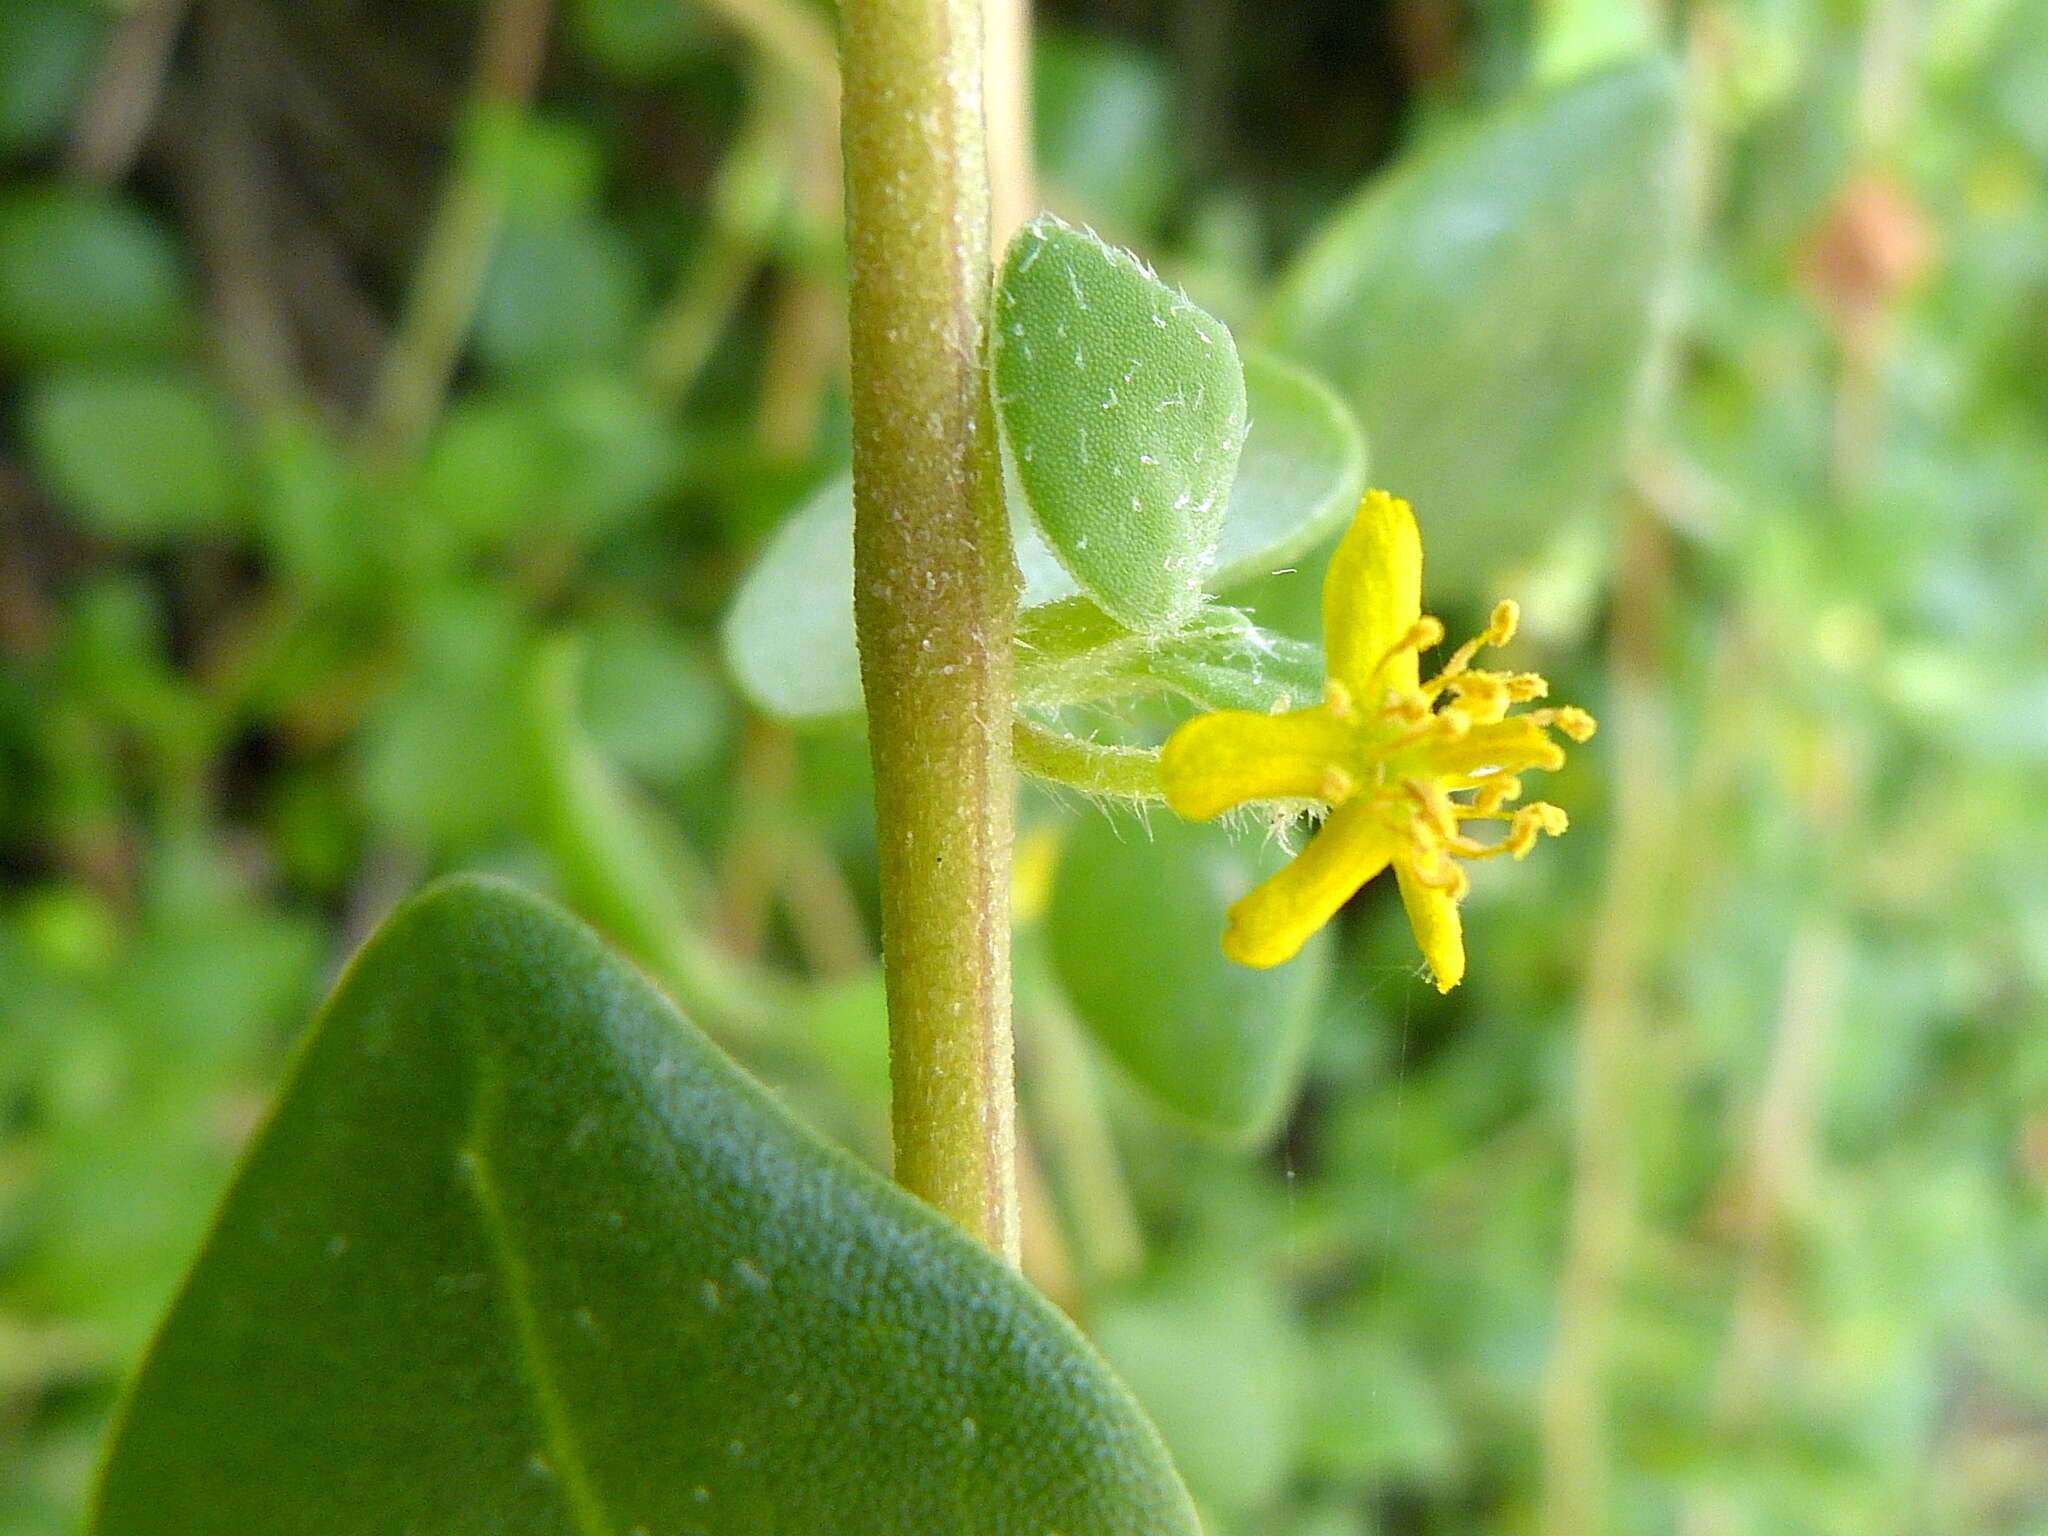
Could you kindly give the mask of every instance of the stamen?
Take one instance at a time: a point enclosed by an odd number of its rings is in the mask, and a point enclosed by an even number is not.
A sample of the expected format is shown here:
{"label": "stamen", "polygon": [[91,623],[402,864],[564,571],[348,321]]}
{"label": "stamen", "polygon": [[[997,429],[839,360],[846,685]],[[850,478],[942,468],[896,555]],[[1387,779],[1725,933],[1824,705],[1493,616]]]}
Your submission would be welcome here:
{"label": "stamen", "polygon": [[1452,680],[1447,687],[1457,701],[1457,708],[1478,723],[1492,724],[1503,718],[1511,701],[1511,693],[1499,673],[1473,672]]}
{"label": "stamen", "polygon": [[1501,814],[1501,809],[1505,804],[1519,799],[1522,793],[1522,786],[1518,778],[1505,776],[1490,781],[1478,789],[1472,805],[1475,814],[1491,817]]}
{"label": "stamen", "polygon": [[[1511,600],[1502,600],[1493,610],[1486,629],[1459,647],[1424,688],[1424,692],[1433,697],[1466,672],[1479,650],[1485,647],[1505,645],[1515,635],[1519,621],[1519,607]],[[1533,694],[1522,697],[1537,697],[1541,694]]]}
{"label": "stamen", "polygon": [[1469,878],[1456,862],[1439,849],[1432,851],[1435,857],[1416,860],[1413,867],[1420,884],[1445,892],[1455,900],[1462,900],[1469,890]]}
{"label": "stamen", "polygon": [[1424,615],[1381,656],[1374,669],[1375,674],[1381,671],[1396,657],[1411,651],[1418,652],[1430,649],[1442,642],[1444,635],[1442,623],[1432,616]]}
{"label": "stamen", "polygon": [[1384,717],[1395,723],[1413,726],[1424,724],[1431,718],[1428,701],[1419,695],[1409,694],[1403,695],[1389,689],[1387,702],[1382,709]]}
{"label": "stamen", "polygon": [[1488,644],[1496,647],[1505,645],[1515,636],[1519,621],[1519,607],[1515,601],[1509,599],[1498,602],[1491,614],[1485,637]]}
{"label": "stamen", "polygon": [[1411,777],[1403,781],[1402,787],[1421,812],[1430,829],[1440,837],[1448,840],[1457,836],[1456,821],[1447,795],[1427,780]]}
{"label": "stamen", "polygon": [[1493,851],[1507,853],[1517,860],[1523,859],[1533,847],[1540,835],[1560,835],[1567,827],[1568,821],[1561,809],[1546,802],[1535,802],[1517,810],[1507,834]]}
{"label": "stamen", "polygon": [[1597,728],[1597,722],[1588,712],[1575,706],[1565,706],[1555,710],[1555,722],[1559,730],[1576,743],[1584,743],[1594,735]]}
{"label": "stamen", "polygon": [[1433,678],[1423,685],[1424,692],[1432,696],[1443,691],[1455,679],[1464,674],[1485,642],[1483,635],[1468,641],[1457,649]]}

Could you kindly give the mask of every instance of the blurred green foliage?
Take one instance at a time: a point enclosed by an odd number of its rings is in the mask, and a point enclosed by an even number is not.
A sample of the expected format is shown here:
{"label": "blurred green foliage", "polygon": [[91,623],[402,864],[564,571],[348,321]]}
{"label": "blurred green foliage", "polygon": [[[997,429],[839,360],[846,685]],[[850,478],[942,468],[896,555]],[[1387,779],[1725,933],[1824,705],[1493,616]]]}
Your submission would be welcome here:
{"label": "blurred green foliage", "polygon": [[[1578,826],[1527,863],[1484,870],[1468,908],[1472,979],[1444,1000],[1419,983],[1401,914],[1379,890],[1346,915],[1286,1115],[1250,1153],[1192,1129],[1142,1086],[1181,988],[1174,924],[1214,845],[1108,843],[1092,806],[1033,794],[1027,815],[1086,862],[1152,854],[1172,900],[1044,918],[1054,955],[1019,968],[1034,1274],[1094,1332],[1163,1428],[1219,1534],[1535,1532],[2043,1535],[2048,1506],[2048,588],[2048,5],[1699,0],[1674,11],[1689,143],[1687,247],[1619,474],[1543,474],[1540,498],[1435,506],[1413,485],[1450,631],[1512,594],[1528,619],[1517,653],[1602,717],[1603,735],[1548,790]],[[858,735],[794,736],[747,710],[717,660],[716,627],[742,570],[777,523],[846,462],[835,161],[804,48],[830,17],[798,3],[766,47],[724,7],[576,0],[552,27],[537,88],[471,111],[475,8],[196,0],[187,7],[11,0],[0,28],[0,1534],[71,1529],[113,1404],[318,996],[375,920],[433,872],[487,868],[558,892],[614,935],[802,1115],[873,1160],[883,1155],[872,853]],[[1311,236],[1448,155],[1602,30],[1581,7],[1317,0],[1276,8],[1057,0],[1040,8],[1038,134],[1046,199],[1143,253],[1246,336]],[[1570,252],[1462,296],[1516,388],[1447,387],[1446,347],[1425,314],[1317,312],[1305,357],[1372,347],[1417,371],[1417,394],[1376,413],[1385,373],[1355,387],[1378,473],[1416,462],[1467,485],[1577,432],[1568,377],[1520,360],[1533,321],[1611,291]],[[385,431],[396,317],[454,310],[467,345],[412,441]],[[1313,634],[1313,559],[1251,591],[1261,620]],[[1423,405],[1477,424],[1418,448],[1395,423]],[[1479,181],[1454,209],[1484,229],[1520,190]],[[536,681],[566,645],[577,736]],[[1149,992],[1122,973],[1121,922],[1158,958]],[[483,234],[440,256],[462,195],[482,197]],[[1074,1023],[1147,1044],[1117,1066]]]}

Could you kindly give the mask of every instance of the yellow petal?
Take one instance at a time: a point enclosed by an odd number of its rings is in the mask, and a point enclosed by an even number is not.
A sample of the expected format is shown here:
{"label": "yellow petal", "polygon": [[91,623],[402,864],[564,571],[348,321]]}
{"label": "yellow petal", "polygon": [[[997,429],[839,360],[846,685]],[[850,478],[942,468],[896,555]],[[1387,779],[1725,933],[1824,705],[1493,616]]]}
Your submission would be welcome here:
{"label": "yellow petal", "polygon": [[1343,766],[1355,736],[1353,730],[1322,707],[1266,716],[1244,711],[1224,711],[1196,716],[1171,735],[1161,753],[1160,775],[1168,805],[1185,819],[1207,820],[1255,799],[1339,799],[1331,790],[1346,788]]}
{"label": "yellow petal", "polygon": [[1395,860],[1397,882],[1409,922],[1439,991],[1444,994],[1459,984],[1465,971],[1465,953],[1462,938],[1462,924],[1456,901],[1448,891],[1425,883],[1408,859]]}
{"label": "yellow petal", "polygon": [[1331,562],[1326,579],[1323,604],[1328,674],[1363,704],[1373,708],[1386,688],[1412,693],[1419,685],[1418,659],[1412,650],[1395,655],[1384,674],[1375,677],[1375,669],[1420,621],[1422,552],[1417,527],[1408,503],[1376,490],[1368,492]]}
{"label": "yellow petal", "polygon": [[1349,802],[1335,810],[1296,859],[1231,907],[1222,944],[1226,956],[1237,963],[1262,969],[1291,959],[1317,930],[1332,917],[1359,888],[1385,868],[1397,838],[1379,816],[1369,796]]}

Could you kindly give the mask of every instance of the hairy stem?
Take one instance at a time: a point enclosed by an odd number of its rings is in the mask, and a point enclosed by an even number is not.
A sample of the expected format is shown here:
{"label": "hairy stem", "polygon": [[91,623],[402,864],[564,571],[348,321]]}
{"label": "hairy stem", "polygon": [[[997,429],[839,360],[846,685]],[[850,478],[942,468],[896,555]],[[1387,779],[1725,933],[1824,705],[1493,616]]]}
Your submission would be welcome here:
{"label": "hairy stem", "polygon": [[1018,1251],[1010,992],[1009,870],[1012,832],[1011,653],[1016,591],[982,359],[991,280],[989,178],[982,95],[980,0],[846,0],[843,10],[843,112],[851,289],[856,611],[875,780],[890,1025],[895,1171],[900,1182],[1013,1261]]}

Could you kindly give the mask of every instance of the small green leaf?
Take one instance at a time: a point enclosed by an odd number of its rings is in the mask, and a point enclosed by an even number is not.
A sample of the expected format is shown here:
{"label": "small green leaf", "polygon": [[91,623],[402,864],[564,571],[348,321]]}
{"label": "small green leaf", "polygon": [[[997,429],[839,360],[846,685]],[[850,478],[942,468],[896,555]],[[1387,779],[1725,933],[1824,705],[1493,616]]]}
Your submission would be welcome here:
{"label": "small green leaf", "polygon": [[255,526],[265,554],[292,589],[329,596],[366,579],[374,569],[376,542],[367,532],[374,513],[371,484],[330,431],[312,419],[281,412],[260,424],[254,447]]}
{"label": "small green leaf", "polygon": [[676,788],[699,778],[718,762],[730,744],[733,726],[731,698],[693,638],[630,610],[597,618],[590,628],[590,656],[581,700],[594,745],[626,772],[650,784]]}
{"label": "small green leaf", "polygon": [[533,377],[576,366],[622,359],[640,324],[644,284],[627,243],[610,226],[584,218],[528,218],[509,221],[478,303],[476,346],[480,357],[496,371]]}
{"label": "small green leaf", "polygon": [[627,1536],[639,1531],[914,1536],[1060,1532],[1067,1536],[1195,1536],[1195,1518],[1154,1432],[1094,1352],[1021,1278],[937,1216],[804,1131],[580,925],[505,885],[470,880],[444,884],[402,909],[357,958],[302,1055],[276,1115],[249,1155],[191,1278],[144,1364],[107,1461],[94,1529],[102,1536],[380,1536],[405,1530]]}
{"label": "small green leaf", "polygon": [[1680,217],[1680,118],[1673,70],[1654,59],[1615,68],[1519,102],[1406,162],[1341,210],[1283,280],[1264,327],[1269,344],[1320,371],[1348,398],[1373,436],[1377,482],[1414,502],[1430,552],[1433,590],[1469,584],[1601,488],[1612,477],[1650,356],[1656,310],[1676,271]]}
{"label": "small green leaf", "polygon": [[175,242],[138,207],[109,197],[66,188],[36,188],[15,192],[0,201],[0,351],[34,362],[104,362],[162,354],[176,347],[192,330],[187,283]]}
{"label": "small green leaf", "polygon": [[1091,815],[1075,825],[1062,853],[1046,924],[1055,970],[1080,1019],[1115,1059],[1162,1102],[1196,1124],[1237,1141],[1256,1141],[1269,1133],[1296,1089],[1314,1013],[1329,975],[1328,941],[1319,938],[1301,957],[1273,970],[1251,970],[1224,959],[1220,946],[1226,908],[1285,857],[1263,833],[1235,840],[1217,828],[1196,827],[1161,814],[1142,827]]}
{"label": "small green leaf", "polygon": [[221,529],[235,517],[242,488],[242,467],[225,410],[196,377],[146,371],[96,370],[59,374],[34,385],[28,403],[28,436],[37,461],[54,489],[96,530],[112,535],[142,538],[184,535]]}
{"label": "small green leaf", "polygon": [[479,848],[517,816],[527,794],[516,687],[530,619],[502,586],[480,581],[450,581],[425,594],[413,622],[408,664],[396,686],[377,702],[364,723],[358,747],[359,794],[376,830],[409,846],[442,851]]}
{"label": "small green leaf", "polygon": [[576,0],[568,9],[569,28],[581,52],[613,75],[634,82],[653,82],[674,74],[709,47],[697,10],[665,0]]}
{"label": "small green leaf", "polygon": [[75,113],[81,89],[98,55],[103,35],[111,28],[111,16],[96,5],[81,5],[72,0],[11,0],[0,8],[0,154],[11,157],[36,152],[56,140]]}
{"label": "small green leaf", "polygon": [[[1310,648],[1260,633],[1239,612],[1212,607],[1168,635],[1146,633],[1119,622],[1086,599],[1026,517],[1013,514],[1012,526],[1022,583],[1018,664],[1020,688],[1030,704],[1058,704],[1130,690],[1124,684],[1192,679],[1200,666],[1204,689],[1182,690],[1206,701],[1219,686],[1236,698],[1251,688],[1268,702],[1233,707],[1266,708],[1279,692],[1310,698],[1321,690],[1321,656]],[[784,523],[742,585],[724,627],[726,655],[740,686],[759,707],[786,720],[853,716],[862,708],[852,606],[852,501],[850,481],[842,475],[825,484]],[[1220,585],[1265,573],[1317,543],[1354,507],[1364,481],[1365,445],[1347,407],[1309,374],[1275,359],[1255,355],[1246,369],[1252,428],[1226,512],[1215,575]],[[1146,673],[1145,657],[1154,657],[1174,678]],[[1013,512],[1023,498],[1013,479],[1010,493]],[[1083,679],[1118,683],[1105,691]],[[1244,675],[1234,685],[1223,674],[1233,670]]]}
{"label": "small green leaf", "polygon": [[818,720],[857,715],[863,706],[853,610],[852,583],[853,506],[850,477],[841,475],[819,487],[778,529],[743,582],[721,628],[726,659],[743,693],[763,711],[787,720]]}
{"label": "small green leaf", "polygon": [[1134,257],[1048,215],[1025,226],[1010,246],[996,298],[993,355],[994,398],[1006,448],[1031,517],[1069,574],[1105,611],[1134,629],[1160,631],[1181,623],[1198,607],[1246,429],[1246,384],[1228,328],[1159,280]]}
{"label": "small green leaf", "polygon": [[1244,363],[1251,426],[1230,495],[1209,587],[1218,593],[1241,581],[1262,576],[1308,552],[1355,510],[1366,486],[1367,454],[1365,438],[1348,406],[1321,379],[1268,353],[1247,352]]}
{"label": "small green leaf", "polygon": [[[1367,455],[1364,437],[1348,406],[1328,386],[1308,372],[1268,353],[1247,353],[1244,360],[1249,430],[1225,512],[1207,589],[1216,593],[1265,575],[1301,557],[1324,539],[1356,506],[1365,487]],[[1024,583],[1021,604],[1026,610],[1077,596],[1081,591],[1024,513],[1024,496],[1011,464],[1006,475],[1016,557]]]}

